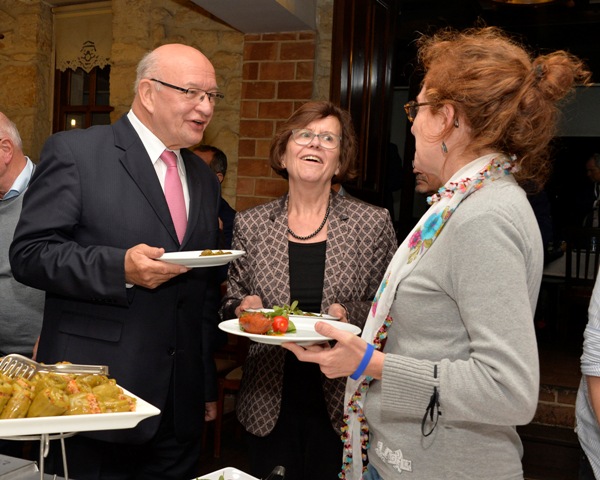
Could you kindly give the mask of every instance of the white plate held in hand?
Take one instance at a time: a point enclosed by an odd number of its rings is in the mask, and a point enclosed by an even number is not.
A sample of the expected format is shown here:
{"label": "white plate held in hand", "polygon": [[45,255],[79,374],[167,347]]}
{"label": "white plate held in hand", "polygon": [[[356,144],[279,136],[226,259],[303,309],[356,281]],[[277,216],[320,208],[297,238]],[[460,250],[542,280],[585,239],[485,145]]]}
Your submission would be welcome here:
{"label": "white plate held in hand", "polygon": [[245,254],[245,251],[239,250],[222,250],[229,253],[223,254],[201,256],[202,250],[197,251],[175,252],[164,253],[158,260],[185,266],[189,268],[208,267],[219,266],[224,265]]}
{"label": "white plate held in hand", "polygon": [[302,346],[307,346],[327,341],[333,339],[321,335],[315,331],[314,327],[315,323],[319,321],[327,323],[339,329],[351,332],[357,335],[361,332],[360,328],[351,324],[338,321],[324,319],[323,317],[314,317],[296,316],[290,315],[290,318],[296,327],[296,332],[277,335],[252,334],[241,330],[238,319],[227,320],[219,324],[219,328],[224,331],[232,334],[247,337],[256,342],[273,345],[280,345],[286,342],[292,342]]}

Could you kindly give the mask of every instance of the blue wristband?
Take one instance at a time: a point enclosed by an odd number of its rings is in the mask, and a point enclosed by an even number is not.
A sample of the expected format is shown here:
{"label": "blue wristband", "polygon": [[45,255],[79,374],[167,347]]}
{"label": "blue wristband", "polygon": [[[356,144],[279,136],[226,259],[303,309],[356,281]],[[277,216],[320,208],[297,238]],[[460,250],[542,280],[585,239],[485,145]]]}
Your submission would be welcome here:
{"label": "blue wristband", "polygon": [[367,347],[363,357],[359,365],[355,371],[355,372],[349,377],[354,380],[358,380],[363,373],[367,367],[370,361],[374,351],[374,345],[367,343]]}

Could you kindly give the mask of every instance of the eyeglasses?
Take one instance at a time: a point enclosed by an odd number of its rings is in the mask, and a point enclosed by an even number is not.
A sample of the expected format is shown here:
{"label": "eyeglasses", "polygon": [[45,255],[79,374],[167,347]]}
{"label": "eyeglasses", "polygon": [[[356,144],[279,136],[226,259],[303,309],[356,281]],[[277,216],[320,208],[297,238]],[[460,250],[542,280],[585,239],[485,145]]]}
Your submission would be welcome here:
{"label": "eyeglasses", "polygon": [[323,133],[319,134],[307,129],[292,129],[292,138],[296,144],[303,146],[310,144],[313,141],[314,137],[318,137],[320,147],[330,150],[337,148],[340,144],[341,136],[330,133]]}
{"label": "eyeglasses", "polygon": [[419,110],[419,107],[427,105],[432,105],[438,102],[425,102],[419,103],[414,100],[405,103],[404,108],[409,121],[412,123],[417,115]]}
{"label": "eyeglasses", "polygon": [[185,95],[186,99],[191,100],[197,100],[198,102],[202,102],[206,96],[210,104],[216,104],[220,100],[224,98],[224,94],[220,92],[209,92],[201,89],[193,88],[188,88],[188,89],[170,84],[157,79],[151,78],[150,80],[158,83],[162,85],[181,92]]}

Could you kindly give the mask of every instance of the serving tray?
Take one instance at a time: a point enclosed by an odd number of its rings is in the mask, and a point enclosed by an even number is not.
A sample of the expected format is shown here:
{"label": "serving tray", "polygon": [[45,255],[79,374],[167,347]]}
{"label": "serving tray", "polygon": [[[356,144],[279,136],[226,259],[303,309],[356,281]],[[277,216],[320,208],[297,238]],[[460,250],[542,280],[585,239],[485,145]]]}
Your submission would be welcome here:
{"label": "serving tray", "polygon": [[11,419],[0,419],[0,438],[5,437],[74,432],[108,430],[133,428],[142,420],[159,414],[160,410],[137,396],[123,389],[124,393],[136,399],[136,412],[124,412],[93,414],[69,415],[46,417]]}

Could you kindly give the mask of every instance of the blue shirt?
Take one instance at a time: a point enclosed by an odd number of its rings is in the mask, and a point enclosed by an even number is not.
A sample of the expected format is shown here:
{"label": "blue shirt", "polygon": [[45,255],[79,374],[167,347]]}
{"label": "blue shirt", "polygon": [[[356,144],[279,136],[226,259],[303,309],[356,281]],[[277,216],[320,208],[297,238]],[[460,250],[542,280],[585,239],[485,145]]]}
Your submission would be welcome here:
{"label": "blue shirt", "polygon": [[26,189],[29,184],[34,168],[34,163],[28,158],[30,157],[26,157],[26,163],[25,167],[13,183],[11,187],[0,201],[9,199],[15,197],[19,196]]}

